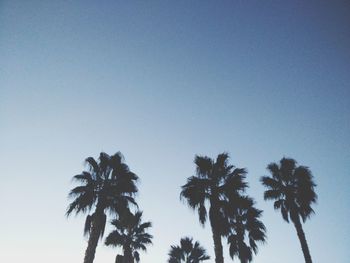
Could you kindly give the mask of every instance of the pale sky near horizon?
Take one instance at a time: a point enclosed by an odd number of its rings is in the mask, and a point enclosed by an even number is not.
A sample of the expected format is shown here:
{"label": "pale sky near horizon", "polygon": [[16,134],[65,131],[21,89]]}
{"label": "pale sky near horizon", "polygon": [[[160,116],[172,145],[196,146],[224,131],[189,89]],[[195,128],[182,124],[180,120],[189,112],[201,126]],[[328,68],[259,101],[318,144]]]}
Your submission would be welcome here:
{"label": "pale sky near horizon", "polygon": [[[283,156],[295,158],[300,164],[309,166],[315,177],[319,201],[315,208],[316,214],[304,226],[312,257],[316,263],[347,263],[350,256],[348,248],[350,241],[349,215],[350,127],[350,5],[348,1],[140,1],[1,1],[0,5],[0,154],[1,170],[0,262],[9,263],[31,262],[40,263],[82,262],[86,245],[83,235],[84,216],[66,218],[67,194],[74,185],[70,178],[84,169],[84,159],[89,156],[97,158],[101,150],[111,154],[121,150],[130,169],[140,176],[138,201],[146,219],[153,222],[154,245],[140,258],[143,263],[166,262],[169,248],[184,236],[191,236],[205,247],[214,261],[214,253],[209,225],[202,229],[195,214],[179,200],[180,187],[195,170],[193,162],[195,154],[214,156],[223,151],[230,152],[232,165],[248,168],[249,195],[256,199],[257,207],[264,210],[263,221],[267,228],[268,243],[260,246],[258,255],[253,258],[255,263],[298,263],[304,261],[294,226],[284,222],[279,213],[273,210],[272,203],[263,201],[263,188],[259,182],[259,177],[266,174],[267,163],[279,161]],[[95,263],[113,262],[118,250],[99,244],[96,255]],[[225,245],[225,262],[232,262]]]}

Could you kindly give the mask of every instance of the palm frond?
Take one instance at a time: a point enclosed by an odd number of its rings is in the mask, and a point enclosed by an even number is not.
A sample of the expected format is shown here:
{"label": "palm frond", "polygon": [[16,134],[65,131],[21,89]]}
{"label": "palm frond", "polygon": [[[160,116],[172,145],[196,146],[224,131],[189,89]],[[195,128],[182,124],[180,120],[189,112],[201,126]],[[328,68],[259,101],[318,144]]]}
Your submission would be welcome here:
{"label": "palm frond", "polygon": [[[254,200],[246,196],[242,196],[241,201],[236,204],[236,208],[233,209],[233,213],[229,215],[230,217],[231,228],[231,232],[228,237],[228,242],[230,246],[229,250],[231,258],[237,257],[243,262],[249,262],[252,260],[253,252],[255,255],[258,251],[258,247],[257,242],[264,243],[266,239],[266,230],[265,225],[261,222],[260,218],[262,215],[262,211],[254,207]],[[249,241],[249,245],[247,244],[247,240]]]}
{"label": "palm frond", "polygon": [[210,185],[210,180],[193,176],[189,178],[188,178],[187,182],[188,183],[182,186],[182,190],[180,196],[181,200],[182,198],[186,199],[189,206],[194,209],[198,207],[201,204],[203,204],[206,198],[206,193]]}
{"label": "palm frond", "polygon": [[146,246],[151,245],[153,236],[145,231],[152,226],[151,222],[142,222],[142,211],[137,211],[134,213],[132,213],[128,210],[126,210],[122,213],[120,213],[118,218],[114,219],[111,223],[115,228],[107,237],[105,243],[106,245],[121,246],[125,247],[126,245],[134,253],[140,250],[146,250]]}
{"label": "palm frond", "polygon": [[248,186],[247,182],[245,180],[247,171],[243,168],[236,168],[225,180],[223,184],[219,187],[220,192],[223,192],[228,195],[234,195],[237,193],[244,192],[245,190]]}
{"label": "palm frond", "polygon": [[194,161],[196,165],[196,172],[199,177],[210,177],[213,167],[213,163],[212,159],[206,156],[200,156],[196,155],[195,157],[195,161]]}
{"label": "palm frond", "polygon": [[84,228],[84,236],[88,236],[90,233],[92,222],[92,215],[88,215],[86,218]]}
{"label": "palm frond", "polygon": [[267,188],[270,189],[275,189],[273,190],[281,189],[281,183],[278,179],[269,177],[268,176],[264,176],[260,178],[261,183]]}
{"label": "palm frond", "polygon": [[284,203],[281,207],[281,214],[283,219],[287,222],[289,222],[289,210],[288,210],[286,205]]}
{"label": "palm frond", "polygon": [[100,236],[99,236],[101,240],[103,238],[106,224],[107,219],[106,214],[102,214],[100,218],[100,225],[101,223],[100,230]]}
{"label": "palm frond", "polygon": [[89,168],[90,172],[97,173],[99,173],[100,169],[99,165],[98,164],[94,158],[93,157],[89,157],[85,159],[85,161],[89,166]]}
{"label": "palm frond", "polygon": [[198,212],[199,218],[200,223],[204,226],[205,223],[207,219],[207,211],[204,203],[205,202],[199,204]]}
{"label": "palm frond", "polygon": [[296,167],[297,162],[293,159],[289,158],[282,158],[280,161],[280,176],[285,180],[289,180],[293,178],[293,174]]}
{"label": "palm frond", "polygon": [[283,194],[278,190],[266,190],[264,193],[264,200],[274,200],[279,199],[281,198]]}
{"label": "palm frond", "polygon": [[140,256],[138,252],[136,251],[134,251],[133,256],[136,261],[136,262],[140,262]]}
{"label": "palm frond", "polygon": [[70,197],[68,198],[73,198],[77,196],[83,195],[84,194],[88,194],[93,195],[93,190],[95,190],[91,187],[86,185],[82,186],[79,186],[74,188],[70,191],[68,196]]}
{"label": "palm frond", "polygon": [[210,257],[206,254],[206,250],[201,246],[197,240],[194,244],[193,239],[189,237],[185,237],[180,239],[180,246],[171,246],[171,248],[168,254],[169,256],[168,263],[182,263],[180,262],[188,263],[186,262],[193,263],[197,263],[210,259]]}
{"label": "palm frond", "polygon": [[317,202],[317,195],[315,191],[316,184],[314,183],[312,174],[308,167],[304,166],[297,166],[297,162],[291,158],[282,158],[279,163],[280,164],[272,163],[266,168],[271,172],[272,177],[263,176],[261,179],[262,184],[268,189],[264,194],[264,200],[276,200],[274,203],[274,209],[281,209],[281,215],[285,221],[289,222],[292,213],[294,218],[299,215],[304,221],[310,217],[314,212],[312,205]]}
{"label": "palm frond", "polygon": [[118,231],[113,231],[106,237],[105,241],[105,245],[110,246],[123,246],[125,242],[125,236],[121,235]]}
{"label": "palm frond", "polygon": [[92,174],[86,171],[81,172],[83,173],[73,176],[73,178],[72,179],[76,181],[81,182],[87,184],[91,184],[93,182],[94,178],[93,179]]}
{"label": "palm frond", "polygon": [[[66,213],[67,216],[74,212],[77,214],[89,212],[94,209],[93,215],[88,215],[85,222],[84,233],[88,234],[94,224],[94,220],[98,220],[96,225],[101,239],[104,235],[104,231],[107,218],[104,212],[115,215],[129,209],[129,206],[134,207],[138,207],[134,197],[138,190],[136,185],[137,175],[130,171],[127,165],[123,161],[123,157],[119,152],[112,156],[102,152],[97,162],[93,157],[86,158],[87,170],[73,177],[73,180],[78,181],[81,185],[77,186],[70,191],[69,198],[75,198],[68,206]],[[121,175],[117,177],[112,176],[113,173]],[[97,219],[96,211],[100,211]]]}
{"label": "palm frond", "polygon": [[270,163],[267,167],[267,171],[268,169],[274,179],[279,179],[280,177],[280,172],[278,164],[274,163]]}
{"label": "palm frond", "polygon": [[66,214],[68,217],[74,210],[76,214],[83,213],[90,211],[90,210],[94,204],[95,203],[94,196],[90,194],[81,194],[71,203],[70,204],[67,209]]}

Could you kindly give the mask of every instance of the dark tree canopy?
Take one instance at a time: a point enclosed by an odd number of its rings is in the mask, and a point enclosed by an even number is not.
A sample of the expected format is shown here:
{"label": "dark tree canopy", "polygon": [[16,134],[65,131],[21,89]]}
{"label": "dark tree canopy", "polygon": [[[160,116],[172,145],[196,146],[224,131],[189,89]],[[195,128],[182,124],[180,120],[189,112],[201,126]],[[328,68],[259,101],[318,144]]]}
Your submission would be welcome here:
{"label": "dark tree canopy", "polygon": [[89,236],[89,240],[87,249],[85,255],[84,263],[93,263],[95,252],[99,238],[103,237],[107,218],[106,213],[117,215],[129,211],[129,205],[137,205],[133,197],[138,190],[136,186],[136,182],[138,178],[129,168],[124,162],[122,154],[119,152],[111,156],[102,152],[99,157],[98,161],[91,157],[86,158],[86,162],[88,166],[87,170],[73,177],[80,185],[70,191],[69,196],[73,200],[68,207],[66,214],[69,216],[74,212],[77,214],[81,213],[88,214],[85,221],[84,234]]}
{"label": "dark tree canopy", "polygon": [[273,163],[269,164],[267,168],[271,175],[272,176],[262,176],[261,181],[267,190],[264,193],[264,200],[274,200],[274,209],[280,210],[283,218],[287,222],[292,221],[296,229],[306,263],[312,263],[311,256],[301,222],[300,217],[304,223],[314,212],[312,205],[316,203],[317,199],[317,195],[315,191],[316,184],[314,183],[312,174],[308,167],[304,166],[298,166],[296,160],[289,158],[282,158],[279,164]]}
{"label": "dark tree canopy", "polygon": [[264,194],[264,200],[274,200],[274,208],[281,211],[282,216],[285,221],[289,222],[289,220],[296,216],[300,216],[304,222],[314,213],[312,206],[317,200],[317,195],[314,189],[316,185],[313,180],[312,174],[308,167],[304,166],[297,166],[297,162],[293,159],[287,158],[282,158],[279,165],[275,163],[269,164],[267,168],[271,175],[272,176],[264,176],[260,179],[262,183],[267,189]]}
{"label": "dark tree canopy", "polygon": [[108,246],[122,247],[124,252],[124,257],[132,257],[131,261],[136,260],[138,263],[140,260],[140,256],[138,251],[141,250],[146,251],[146,246],[151,245],[153,236],[147,233],[148,229],[152,226],[151,222],[142,222],[142,211],[138,211],[134,214],[129,212],[122,214],[119,218],[112,221],[112,225],[116,228],[106,237],[105,244]]}
{"label": "dark tree canopy", "polygon": [[241,196],[245,191],[248,185],[245,181],[247,171],[242,168],[237,168],[229,164],[229,156],[226,152],[217,156],[216,161],[206,156],[195,156],[196,171],[196,175],[189,177],[186,184],[182,186],[181,198],[186,200],[189,206],[193,209],[198,211],[200,224],[204,225],[207,220],[209,214],[209,219],[213,235],[215,258],[215,263],[223,263],[223,250],[221,237],[229,235],[230,229],[229,221],[225,213],[224,208],[227,204],[232,205],[232,200]]}
{"label": "dark tree canopy", "polygon": [[264,225],[260,219],[262,215],[262,211],[254,207],[254,203],[253,199],[246,196],[243,196],[238,198],[233,202],[225,209],[227,213],[227,217],[229,221],[230,231],[228,235],[229,252],[232,259],[236,257],[243,263],[247,263],[253,261],[253,254],[257,254],[258,250],[258,243],[264,243],[266,239],[266,230]]}
{"label": "dark tree canopy", "polygon": [[180,245],[175,245],[171,246],[171,248],[168,255],[169,255],[168,263],[197,263],[205,261],[210,259],[205,250],[197,241],[193,244],[193,239],[188,237],[187,237],[180,239]]}

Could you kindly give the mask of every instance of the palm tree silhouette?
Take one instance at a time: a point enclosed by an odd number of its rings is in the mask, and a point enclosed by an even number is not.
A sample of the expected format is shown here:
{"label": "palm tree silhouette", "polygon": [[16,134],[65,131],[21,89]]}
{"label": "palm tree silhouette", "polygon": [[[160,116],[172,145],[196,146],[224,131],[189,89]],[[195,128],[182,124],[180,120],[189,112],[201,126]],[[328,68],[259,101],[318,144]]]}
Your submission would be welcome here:
{"label": "palm tree silhouette", "polygon": [[231,258],[238,257],[241,263],[247,263],[252,261],[253,253],[256,254],[258,249],[257,242],[265,242],[266,235],[265,234],[266,230],[264,224],[260,220],[262,213],[262,211],[255,208],[253,199],[246,196],[236,196],[227,206],[225,209],[229,221],[230,229],[228,236],[229,251]]}
{"label": "palm tree silhouette", "polygon": [[223,209],[223,202],[228,200],[228,196],[239,195],[245,191],[247,185],[244,181],[246,173],[246,169],[236,168],[228,163],[229,155],[226,153],[222,153],[217,156],[216,161],[206,156],[196,156],[194,161],[196,165],[196,176],[189,177],[186,184],[182,186],[182,189],[180,197],[186,199],[189,206],[193,209],[198,211],[200,223],[204,225],[207,219],[207,207],[209,203],[209,218],[211,226],[213,238],[216,263],[223,263],[223,250],[221,237],[227,235],[229,229],[227,219],[225,216]]}
{"label": "palm tree silhouette", "polygon": [[207,255],[205,249],[196,241],[193,245],[193,239],[188,237],[187,237],[180,239],[180,246],[171,246],[170,252],[168,254],[169,256],[168,263],[198,263],[209,259],[211,258]]}
{"label": "palm tree silhouette", "polygon": [[275,210],[280,209],[283,219],[288,222],[291,220],[296,228],[297,234],[300,241],[305,260],[306,263],[312,263],[311,257],[304,232],[302,226],[300,218],[305,222],[314,212],[311,205],[317,201],[317,196],[314,190],[316,185],[313,181],[313,177],[311,172],[308,167],[302,166],[297,166],[297,162],[293,159],[286,158],[282,158],[279,165],[275,163],[269,164],[267,168],[271,174],[271,177],[265,176],[261,177],[261,182],[267,189],[264,194],[264,200],[275,200],[274,205]]}
{"label": "palm tree silhouette", "polygon": [[123,248],[124,255],[123,256],[123,263],[133,263],[135,258],[136,262],[140,261],[138,250],[146,251],[146,246],[152,244],[151,240],[153,236],[147,233],[146,230],[152,226],[151,222],[142,222],[142,213],[143,212],[139,211],[134,214],[128,212],[120,216],[120,218],[113,220],[112,225],[116,228],[107,237],[105,243],[108,246],[119,246]]}
{"label": "palm tree silhouette", "polygon": [[82,185],[76,187],[69,192],[69,197],[74,198],[73,202],[69,205],[66,214],[68,217],[73,212],[78,213],[88,214],[85,221],[84,234],[89,236],[88,243],[84,259],[84,263],[92,263],[95,257],[95,253],[99,238],[103,236],[106,222],[106,212],[113,214],[118,214],[123,213],[128,210],[130,204],[137,205],[133,197],[137,190],[135,183],[138,178],[135,174],[130,171],[128,166],[123,161],[122,154],[119,152],[111,156],[102,152],[99,157],[98,163],[94,158],[89,157],[85,160],[89,167],[88,171],[84,171],[80,174],[72,177]]}

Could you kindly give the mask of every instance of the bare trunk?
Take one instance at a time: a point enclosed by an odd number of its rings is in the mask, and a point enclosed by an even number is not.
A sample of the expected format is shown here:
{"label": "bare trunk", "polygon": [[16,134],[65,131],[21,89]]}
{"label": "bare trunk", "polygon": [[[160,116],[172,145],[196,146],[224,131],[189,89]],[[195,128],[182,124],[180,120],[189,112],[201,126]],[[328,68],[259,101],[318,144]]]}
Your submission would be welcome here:
{"label": "bare trunk", "polygon": [[97,207],[93,219],[91,231],[89,237],[88,244],[87,248],[85,252],[84,263],[93,263],[95,256],[96,248],[98,244],[100,234],[101,230],[101,215],[103,215],[103,209]]}
{"label": "bare trunk", "polygon": [[312,261],[309,249],[307,243],[304,231],[303,232],[302,224],[301,224],[299,216],[293,216],[292,220],[296,229],[298,237],[300,241],[301,247],[304,255],[305,261],[305,263],[312,263]]}
{"label": "bare trunk", "polygon": [[212,229],[213,235],[214,246],[215,256],[215,263],[222,263],[224,262],[223,253],[223,249],[221,239],[221,235],[217,233],[218,232]]}
{"label": "bare trunk", "polygon": [[124,247],[124,258],[123,263],[134,263],[133,257],[132,255],[132,251],[130,247]]}
{"label": "bare trunk", "polygon": [[216,206],[214,202],[211,202],[211,206],[209,212],[209,217],[211,225],[213,238],[214,245],[215,259],[215,263],[222,263],[224,262],[223,253],[223,249],[222,245],[221,234],[219,230],[218,215],[217,207]]}
{"label": "bare trunk", "polygon": [[115,263],[123,263],[124,258],[123,260],[124,257],[121,255],[117,255],[116,258]]}
{"label": "bare trunk", "polygon": [[[89,237],[88,244],[87,248],[85,252],[84,263],[93,263],[95,255],[96,248],[98,243],[99,236],[100,230],[99,232],[98,222],[94,222],[92,228],[91,232]],[[98,221],[97,219],[96,221]]]}

